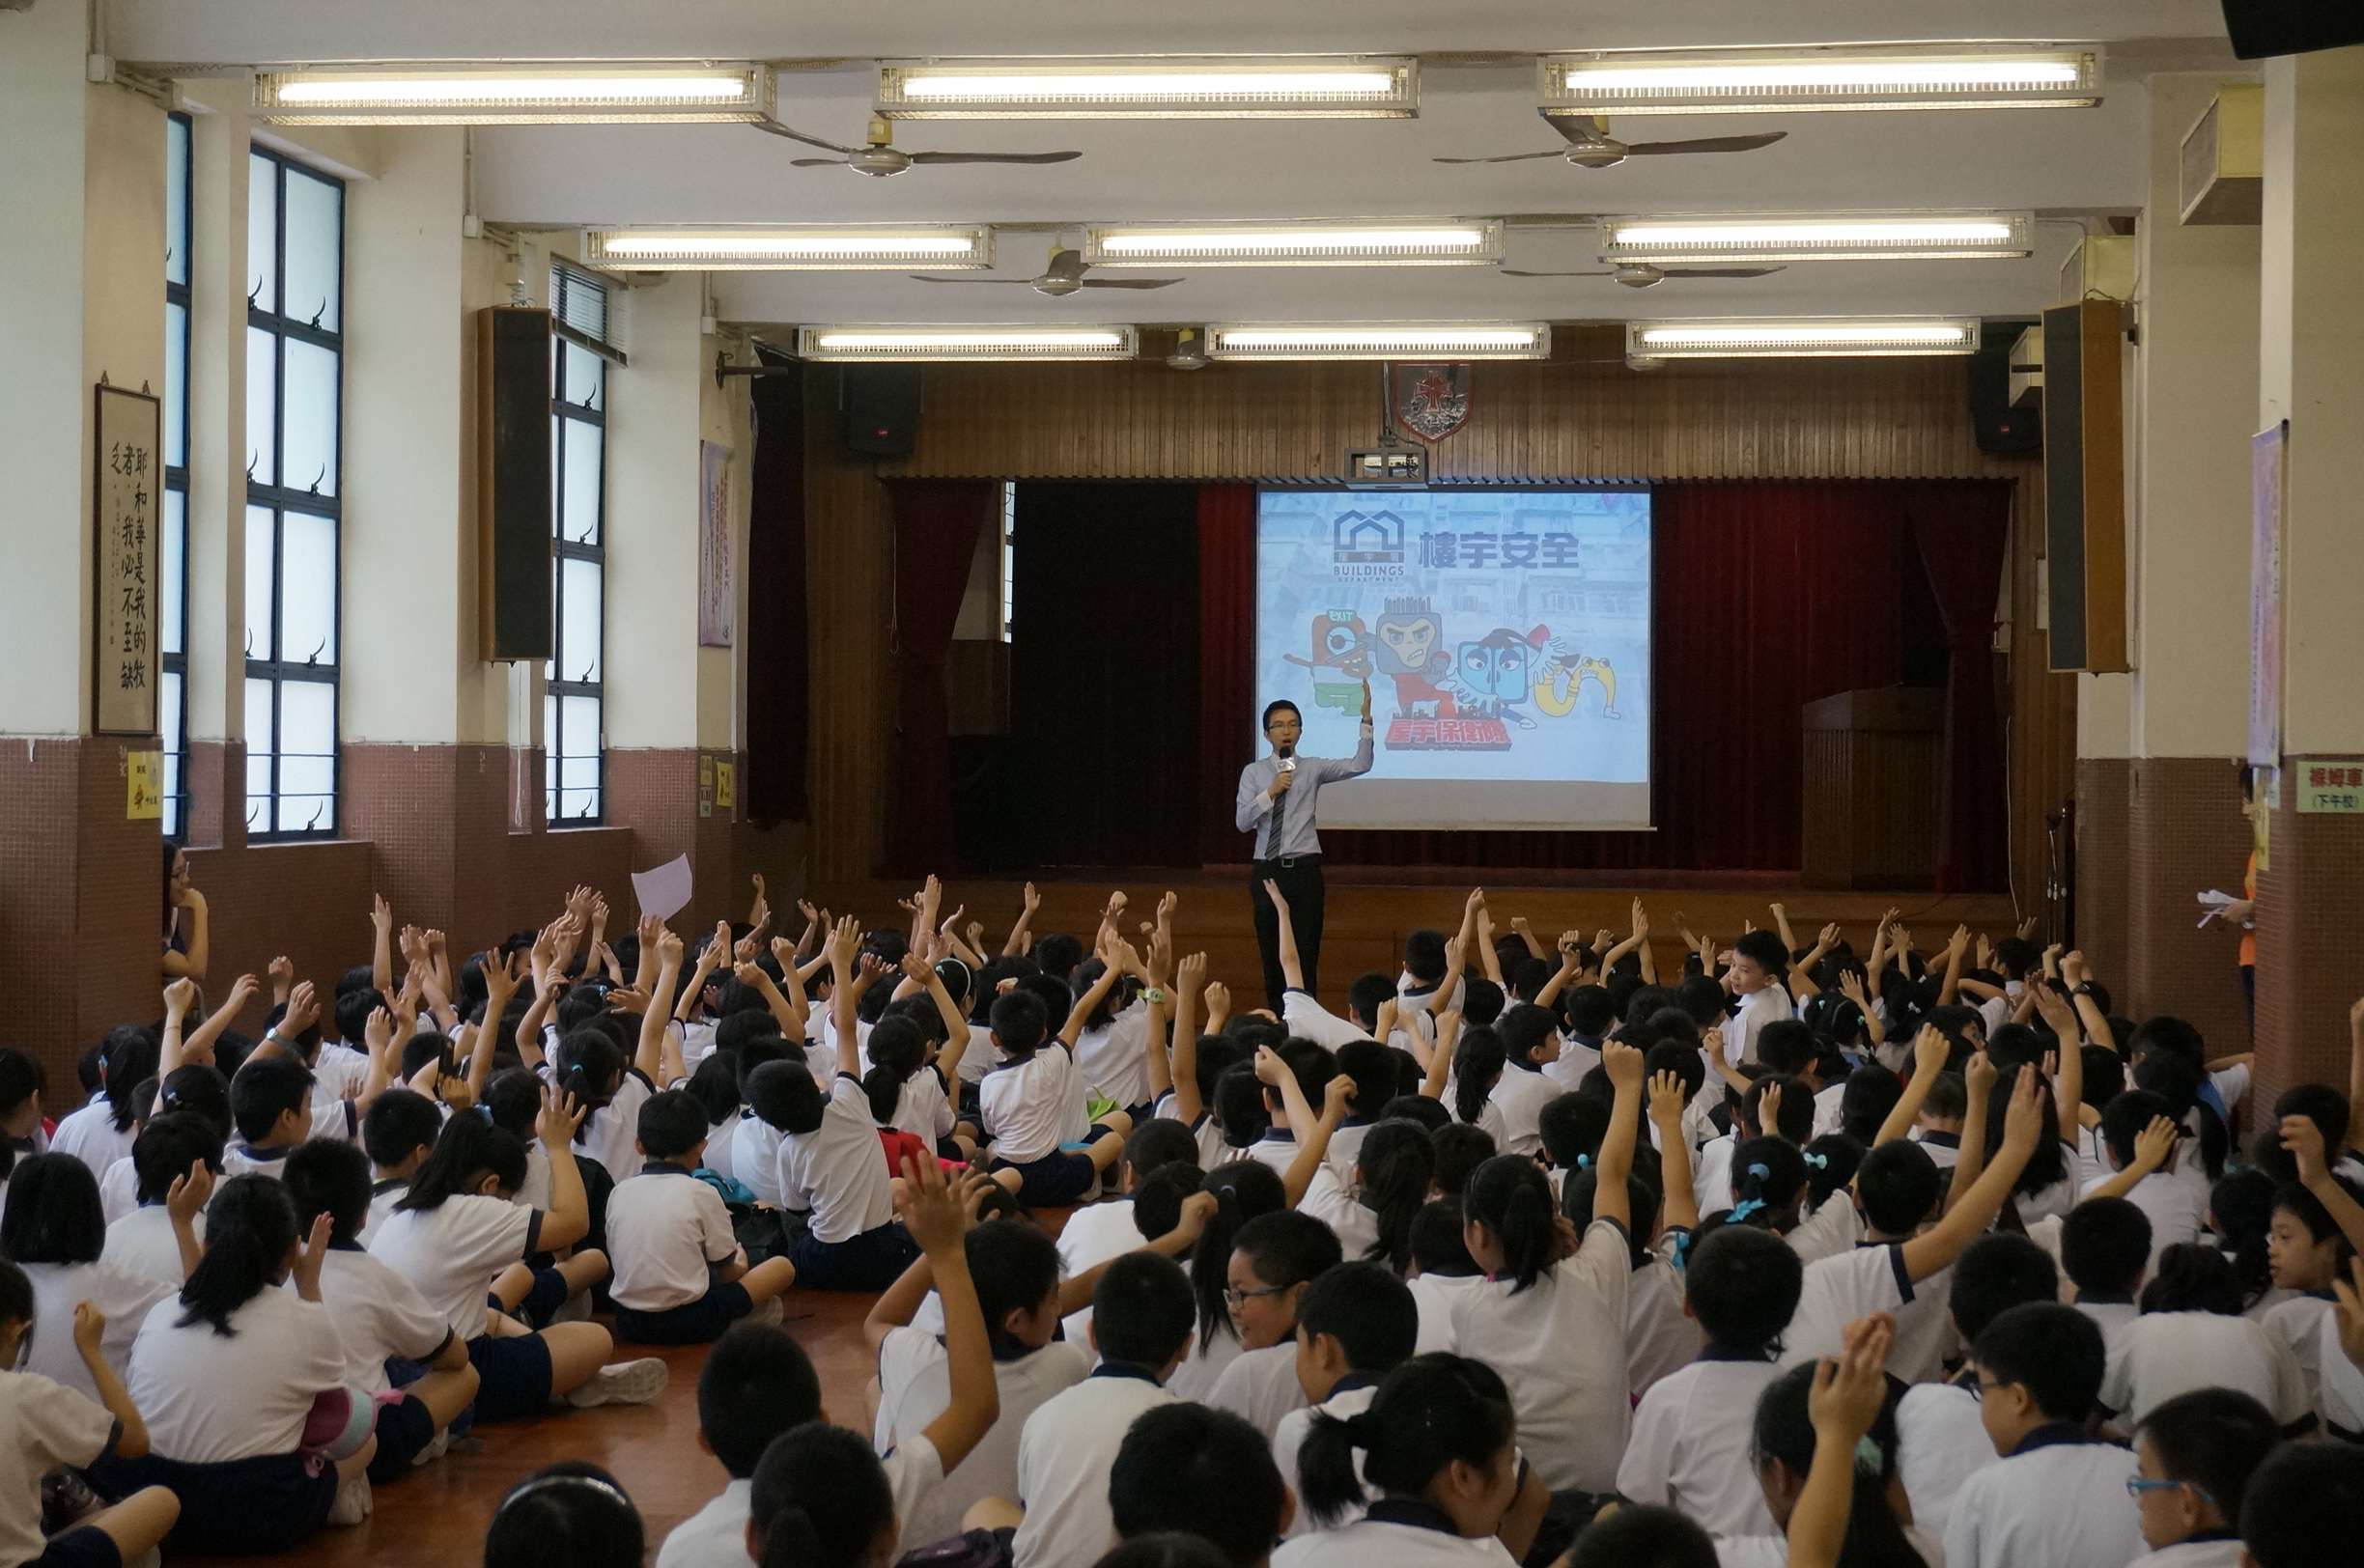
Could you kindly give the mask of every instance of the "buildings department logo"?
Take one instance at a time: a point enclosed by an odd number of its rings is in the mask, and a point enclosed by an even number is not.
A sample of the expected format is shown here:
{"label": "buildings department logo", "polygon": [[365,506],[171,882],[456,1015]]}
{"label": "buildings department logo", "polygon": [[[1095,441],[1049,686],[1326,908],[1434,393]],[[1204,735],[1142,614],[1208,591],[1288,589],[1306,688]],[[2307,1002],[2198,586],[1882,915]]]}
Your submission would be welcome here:
{"label": "buildings department logo", "polygon": [[1401,565],[1405,560],[1405,523],[1401,517],[1392,511],[1365,512],[1352,510],[1340,513],[1334,520],[1334,564],[1338,566]]}

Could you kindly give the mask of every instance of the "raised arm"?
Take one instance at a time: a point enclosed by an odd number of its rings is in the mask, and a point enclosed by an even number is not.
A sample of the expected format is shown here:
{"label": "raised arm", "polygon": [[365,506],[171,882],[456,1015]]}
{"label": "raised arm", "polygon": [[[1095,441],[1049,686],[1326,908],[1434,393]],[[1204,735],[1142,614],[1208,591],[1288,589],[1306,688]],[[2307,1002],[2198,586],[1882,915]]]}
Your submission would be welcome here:
{"label": "raised arm", "polygon": [[1530,922],[1525,916],[1513,916],[1509,922],[1512,932],[1521,938],[1531,957],[1540,959],[1551,957],[1550,951],[1533,930]]}
{"label": "raised arm", "polygon": [[1964,1066],[1965,1103],[1961,1139],[1945,1201],[1948,1209],[1965,1197],[1984,1168],[1985,1154],[1985,1134],[1991,1092],[2000,1075],[1984,1050],[1975,1053]]}
{"label": "raised arm", "polygon": [[[1182,957],[1176,967],[1170,1047],[1151,1033],[1147,1061],[1153,1105],[1169,1093],[1175,1095],[1175,1110],[1186,1124],[1196,1121],[1197,1097],[1195,1076],[1196,1011],[1199,989],[1203,984],[1207,959],[1202,952]],[[1190,1109],[1185,1107],[1178,1086],[1188,1077],[1192,1085]]]}
{"label": "raised arm", "polygon": [[992,1428],[1000,1412],[988,1325],[967,1265],[964,1241],[971,1193],[988,1179],[978,1172],[963,1172],[956,1183],[948,1183],[941,1162],[933,1158],[906,1160],[898,1205],[907,1229],[927,1257],[943,1311],[950,1402],[922,1434],[935,1448],[947,1474],[959,1465]]}
{"label": "raised arm", "polygon": [[2364,1209],[2329,1172],[2321,1130],[2308,1116],[2284,1117],[2280,1125],[2282,1145],[2296,1159],[2299,1181],[2323,1206],[2351,1245],[2364,1249]]}
{"label": "raised arm", "polygon": [[2080,1202],[2102,1197],[2125,1197],[2146,1177],[2163,1167],[2174,1151],[2180,1137],[2180,1129],[2169,1117],[2155,1116],[2136,1137],[2134,1159],[2123,1168],[2081,1197]]}
{"label": "raised arm", "polygon": [[1294,934],[1290,909],[1274,880],[1266,879],[1261,885],[1277,913],[1279,956],[1286,989],[1301,992],[1305,990],[1301,960]]}
{"label": "raised arm", "polygon": [[542,1090],[542,1107],[537,1115],[535,1129],[549,1161],[550,1191],[548,1210],[544,1211],[537,1240],[542,1250],[557,1251],[582,1239],[589,1232],[589,1213],[585,1188],[573,1152],[572,1139],[585,1113],[571,1095],[562,1097],[547,1083]]}
{"label": "raised arm", "polygon": [[1878,1417],[1887,1396],[1885,1365],[1894,1338],[1894,1320],[1883,1313],[1845,1326],[1841,1356],[1820,1359],[1807,1399],[1815,1439],[1815,1456],[1788,1523],[1787,1568],[1837,1568],[1843,1551],[1854,1503],[1859,1445]]}
{"label": "raised arm", "polygon": [[372,984],[381,994],[390,994],[393,984],[392,946],[393,915],[389,902],[382,895],[373,893],[371,918],[373,929]]}
{"label": "raised arm", "polygon": [[1801,960],[1791,965],[1788,970],[1788,984],[1793,999],[1802,1002],[1819,994],[1821,989],[1812,978],[1811,971],[1825,959],[1841,938],[1841,928],[1836,922],[1827,924],[1820,930],[1815,946]]}
{"label": "raised arm", "polygon": [[657,939],[659,965],[656,981],[643,1011],[633,1065],[653,1085],[663,1087],[663,1050],[667,1042],[673,991],[680,972],[684,946],[679,935],[665,928]]}
{"label": "raised arm", "polygon": [[1020,956],[1026,952],[1031,918],[1039,909],[1040,901],[1034,883],[1025,883],[1023,906],[1002,949],[1002,956]]}
{"label": "raised arm", "polygon": [[[182,1050],[182,1060],[208,1063],[213,1062],[215,1044],[245,1010],[260,990],[255,976],[249,973],[238,976],[221,1006],[185,1036]],[[164,1071],[159,1058],[159,1078]]]}
{"label": "raised arm", "polygon": [[1924,1023],[1914,1043],[1914,1073],[1875,1135],[1874,1146],[1904,1137],[1914,1124],[1938,1073],[1942,1072],[1952,1050],[1945,1036],[1932,1024]]}
{"label": "raised arm", "polygon": [[1315,1116],[1292,1072],[1276,1052],[1267,1047],[1258,1049],[1252,1069],[1259,1080],[1280,1095],[1291,1128],[1298,1137],[1299,1152],[1283,1178],[1287,1205],[1293,1207],[1300,1201],[1326,1154],[1327,1146],[1352,1094],[1352,1080],[1341,1073],[1332,1079],[1325,1096],[1324,1114]]}
{"label": "raised arm", "polygon": [[2071,951],[2063,958],[2063,975],[2070,989],[2070,996],[2087,1036],[2094,1042],[2114,1052],[2119,1049],[2106,1016],[2095,1001],[2089,990],[2090,972],[2081,951]]}
{"label": "raised arm", "polygon": [[78,1302],[73,1310],[71,1330],[73,1345],[98,1395],[98,1401],[116,1420],[122,1429],[110,1452],[129,1461],[143,1457],[150,1449],[150,1438],[140,1413],[119,1376],[103,1357],[102,1340],[107,1321],[100,1309],[86,1300]]}
{"label": "raised arm", "polygon": [[2005,1138],[1994,1158],[1964,1196],[1931,1227],[1900,1245],[1907,1276],[1917,1283],[1952,1264],[1965,1246],[1988,1228],[2042,1135],[2050,1135],[2044,1122],[2039,1074],[2022,1070],[2013,1086],[2007,1114]]}
{"label": "raised arm", "polygon": [[686,1023],[694,1013],[705,986],[716,970],[732,957],[733,949],[727,922],[718,921],[715,932],[699,952],[688,983],[682,986],[673,1008],[673,1016]]}
{"label": "raised arm", "polygon": [[858,1078],[860,1073],[857,1035],[858,993],[856,988],[856,954],[858,941],[858,920],[851,914],[841,919],[826,944],[826,954],[832,970],[832,1021],[838,1070],[842,1074]]}
{"label": "raised arm", "polygon": [[1665,1193],[1662,1202],[1662,1218],[1665,1228],[1688,1230],[1697,1228],[1699,1217],[1690,1167],[1690,1150],[1681,1125],[1688,1099],[1681,1077],[1672,1072],[1660,1072],[1649,1080],[1648,1112],[1657,1131]]}
{"label": "raised arm", "polygon": [[948,1083],[956,1078],[958,1066],[971,1040],[971,1027],[934,967],[917,959],[915,955],[907,954],[903,961],[904,973],[925,989],[946,1029],[946,1041],[939,1055],[937,1066]]}
{"label": "raised arm", "polygon": [[1499,955],[1494,948],[1494,932],[1489,910],[1482,905],[1478,909],[1477,938],[1477,948],[1481,967],[1486,978],[1498,987],[1506,986]]}
{"label": "raised arm", "polygon": [[1573,932],[1564,934],[1561,940],[1559,969],[1544,983],[1534,999],[1534,1004],[1548,1007],[1563,990],[1576,983],[1582,967],[1582,951]]}
{"label": "raised arm", "polygon": [[1612,1219],[1630,1227],[1631,1216],[1628,1188],[1644,1088],[1644,1051],[1611,1039],[1602,1044],[1602,1063],[1615,1089],[1611,1118],[1601,1143],[1593,1206],[1594,1219]]}
{"label": "raised arm", "polygon": [[1056,1038],[1072,1051],[1080,1037],[1084,1019],[1097,1007],[1119,978],[1126,974],[1140,974],[1141,966],[1137,951],[1119,937],[1112,942],[1102,974],[1075,1002]]}
{"label": "raised arm", "polygon": [[1432,1015],[1436,1038],[1420,1091],[1423,1098],[1442,1100],[1446,1081],[1454,1050],[1462,1016],[1456,1009]]}
{"label": "raised arm", "polygon": [[1864,983],[1864,978],[1851,969],[1840,975],[1840,988],[1843,994],[1857,1006],[1872,1044],[1876,1048],[1886,1041],[1886,1026],[1877,1016]]}

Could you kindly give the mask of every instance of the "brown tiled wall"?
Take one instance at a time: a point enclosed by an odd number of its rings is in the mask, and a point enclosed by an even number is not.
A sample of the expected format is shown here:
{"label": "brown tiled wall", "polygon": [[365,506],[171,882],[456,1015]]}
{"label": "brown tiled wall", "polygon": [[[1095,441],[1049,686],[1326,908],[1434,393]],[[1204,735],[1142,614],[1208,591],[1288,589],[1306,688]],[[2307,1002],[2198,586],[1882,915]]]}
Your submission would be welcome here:
{"label": "brown tiled wall", "polygon": [[2105,976],[2122,1012],[2136,1019],[2173,1013],[2199,1027],[2214,1055],[2249,1050],[2249,1026],[2237,971],[2237,935],[2216,922],[2200,929],[2195,894],[2209,887],[2238,893],[2251,829],[2239,811],[2238,773],[2233,762],[2214,758],[2141,758],[2130,764],[2126,842],[2127,955],[2124,969]]}
{"label": "brown tiled wall", "polygon": [[57,1114],[81,1099],[71,1063],[108,1026],[127,1019],[153,1020],[161,1010],[157,986],[162,874],[159,823],[126,819],[127,742],[102,739],[57,740],[0,737],[0,995],[6,995],[9,1023],[0,1043],[30,1050],[42,1060],[49,1078],[44,1108]]}
{"label": "brown tiled wall", "polygon": [[2128,891],[2130,763],[2123,759],[2079,758],[2076,765],[2076,834],[2074,940],[2116,998],[2126,987],[2129,929]]}
{"label": "brown tiled wall", "polygon": [[[2297,813],[2292,806],[2295,796],[2286,770],[2280,802],[2271,819],[2269,863],[2259,879],[2258,917],[2259,956],[2258,1015],[2259,1102],[2266,1105],[2293,1083],[2313,1080],[2347,1086],[2349,1063],[2348,1007],[2364,992],[2364,960],[2356,938],[2364,924],[2364,817]],[[2364,757],[2310,758],[2308,762],[2358,764]]]}

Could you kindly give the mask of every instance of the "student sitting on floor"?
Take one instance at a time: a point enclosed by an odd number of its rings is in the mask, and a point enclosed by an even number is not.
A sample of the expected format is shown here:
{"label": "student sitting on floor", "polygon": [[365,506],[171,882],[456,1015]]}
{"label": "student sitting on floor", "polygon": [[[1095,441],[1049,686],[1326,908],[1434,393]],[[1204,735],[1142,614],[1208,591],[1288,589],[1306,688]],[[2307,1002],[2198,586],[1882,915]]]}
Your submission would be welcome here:
{"label": "student sitting on floor", "polygon": [[2143,1284],[2151,1254],[2151,1222],[2144,1211],[2125,1198],[2097,1197],[2083,1199],[2062,1219],[2060,1231],[2061,1269],[2074,1288],[2073,1304],[2102,1330],[2106,1343],[2114,1345],[2121,1332],[2138,1317],[2137,1295]]}
{"label": "student sitting on floor", "polygon": [[1284,1414],[1304,1407],[1307,1396],[1297,1378],[1297,1304],[1313,1281],[1340,1263],[1342,1254],[1337,1235],[1313,1217],[1287,1210],[1252,1218],[1238,1230],[1227,1265],[1224,1301],[1243,1350],[1204,1396],[1205,1403],[1244,1417],[1269,1442]]}
{"label": "student sitting on floor", "polygon": [[180,1502],[168,1488],[153,1485],[132,1493],[52,1539],[43,1540],[41,1477],[54,1466],[87,1468],[106,1459],[137,1460],[147,1454],[150,1440],[139,1412],[99,1348],[107,1325],[102,1315],[86,1303],[76,1305],[70,1322],[48,1324],[50,1333],[70,1338],[82,1366],[100,1397],[96,1402],[34,1372],[19,1370],[24,1340],[36,1328],[33,1287],[16,1265],[0,1259],[0,1446],[12,1468],[7,1490],[0,1494],[0,1559],[31,1568],[97,1568],[135,1561],[156,1548],[179,1519]]}
{"label": "student sitting on floor", "polygon": [[581,1461],[564,1461],[539,1470],[504,1496],[486,1533],[483,1568],[542,1568],[562,1562],[569,1568],[638,1568],[644,1558],[645,1531],[639,1513],[615,1478],[604,1470]]}
{"label": "student sitting on floor", "polygon": [[2135,1430],[2137,1505],[2143,1537],[2152,1554],[2137,1560],[2141,1568],[2241,1568],[2242,1547],[2236,1529],[2252,1476],[2279,1443],[2280,1434],[2273,1414],[2244,1393],[2212,1386],[2181,1394],[2154,1407]]}
{"label": "student sitting on floor", "polygon": [[[322,1394],[348,1401],[344,1349],[319,1291],[331,1225],[324,1214],[299,1241],[293,1201],[277,1180],[252,1174],[226,1180],[210,1204],[204,1255],[179,1295],[153,1307],[134,1341],[127,1383],[154,1444],[145,1457],[113,1459],[94,1471],[94,1481],[106,1491],[163,1485],[182,1501],[171,1540],[178,1551],[242,1554],[283,1551],[328,1522],[345,1485],[362,1481],[377,1447],[372,1436],[332,1464],[316,1464],[308,1422]],[[358,1523],[361,1513],[348,1508],[338,1522]],[[294,1292],[275,1288],[293,1276]]]}
{"label": "student sitting on floor", "polygon": [[[525,1179],[525,1151],[516,1137],[473,1115],[453,1117],[399,1204],[375,1236],[369,1250],[409,1280],[464,1343],[481,1379],[474,1420],[490,1422],[541,1414],[555,1396],[580,1408],[607,1403],[647,1403],[663,1389],[665,1363],[653,1358],[606,1366],[612,1341],[606,1329],[587,1322],[551,1323],[540,1331],[529,1330],[487,1300],[495,1278],[540,1249],[571,1246],[588,1229],[587,1202],[571,1144],[581,1111],[546,1089],[538,1124],[542,1143],[550,1155],[551,1197],[549,1211],[521,1207],[510,1200]],[[573,1282],[558,1269],[532,1282],[552,1307],[564,1302]],[[569,1261],[595,1277],[605,1273],[605,1260],[594,1249]]]}
{"label": "student sitting on floor", "polygon": [[[258,1174],[275,1177],[279,1163],[313,1134],[315,1121],[312,1111],[313,1077],[294,1055],[257,1055],[239,1068],[230,1084],[236,1136],[223,1153],[224,1175]],[[359,1125],[350,1114],[351,1103],[344,1103],[351,1124],[348,1134]]]}
{"label": "student sitting on floor", "polygon": [[[1346,1262],[1325,1272],[1306,1288],[1298,1306],[1295,1374],[1306,1404],[1283,1414],[1271,1437],[1272,1454],[1283,1477],[1295,1477],[1306,1434],[1316,1415],[1345,1420],[1366,1410],[1383,1376],[1413,1357],[1419,1331],[1419,1310],[1410,1289],[1386,1267],[1374,1262]],[[1281,1532],[1292,1537],[1318,1527],[1308,1511],[1299,1509]],[[1360,1506],[1349,1506],[1327,1527],[1337,1527],[1363,1516]]]}
{"label": "student sitting on floor", "polygon": [[778,1321],[777,1298],[795,1281],[796,1270],[788,1258],[773,1258],[750,1268],[735,1237],[729,1214],[717,1188],[691,1174],[703,1153],[709,1125],[703,1106],[685,1090],[665,1090],[650,1098],[639,1108],[636,1147],[645,1160],[639,1174],[618,1184],[607,1201],[607,1242],[614,1274],[610,1288],[618,1335],[628,1343],[685,1344],[715,1341],[736,1319],[753,1314],[761,1321]]}
{"label": "student sitting on floor", "polygon": [[825,1093],[800,1060],[787,1059],[765,1064],[749,1080],[749,1102],[759,1116],[781,1133],[775,1162],[776,1183],[783,1207],[809,1215],[805,1226],[791,1237],[788,1255],[808,1289],[875,1291],[886,1288],[917,1254],[917,1246],[893,1217],[895,1197],[865,1092],[849,1069],[854,1060],[853,1030],[840,1030],[838,1050],[849,1066]]}
{"label": "student sitting on floor", "polygon": [[[283,1165],[282,1178],[296,1206],[297,1227],[307,1233],[322,1215],[332,1224],[319,1276],[320,1292],[345,1351],[347,1386],[379,1400],[375,1417],[377,1452],[367,1471],[369,1482],[381,1485],[400,1480],[436,1449],[447,1427],[475,1399],[481,1380],[469,1360],[467,1345],[406,1278],[361,1246],[357,1229],[370,1211],[369,1162],[361,1151],[343,1141],[316,1138],[299,1147]],[[378,1398],[389,1392],[396,1364],[407,1374],[400,1400]]]}
{"label": "student sitting on floor", "polygon": [[[1140,1246],[1147,1233],[1137,1220],[1136,1199],[1148,1178],[1168,1166],[1186,1166],[1192,1175],[1191,1190],[1197,1189],[1198,1151],[1196,1142],[1183,1123],[1168,1118],[1149,1118],[1139,1124],[1127,1137],[1117,1169],[1121,1197],[1074,1210],[1057,1235],[1056,1249],[1062,1274],[1073,1275]],[[1070,1342],[1081,1344],[1089,1317],[1088,1303],[1064,1321],[1064,1334]]]}
{"label": "student sitting on floor", "polygon": [[1275,1541],[1290,1525],[1295,1503],[1274,1456],[1252,1426],[1230,1414],[1186,1401],[1144,1412],[1126,1431],[1110,1472],[1109,1498],[1114,1530],[1123,1541],[1153,1534],[1180,1533],[1208,1541],[1231,1568],[1260,1568],[1271,1558]]}
{"label": "student sitting on floor", "polygon": [[[132,1344],[149,1310],[181,1287],[101,1261],[105,1236],[96,1181],[78,1159],[46,1153],[20,1162],[8,1187],[4,1216],[0,1216],[0,1254],[19,1265],[32,1284],[35,1321],[63,1325],[72,1320],[78,1303],[92,1305],[110,1325],[100,1345],[104,1358],[120,1377],[126,1372]],[[22,1369],[38,1373],[89,1398],[99,1397],[71,1337],[64,1333],[35,1334],[30,1338]],[[180,1206],[183,1215],[193,1214],[210,1192],[210,1180],[183,1188]],[[184,1256],[194,1261],[194,1239],[182,1227],[191,1244]]]}
{"label": "student sitting on floor", "polygon": [[2142,1311],[2111,1346],[2108,1373],[2097,1397],[2101,1408],[2117,1416],[2118,1429],[2130,1432],[2158,1403],[2205,1386],[2239,1389],[2267,1407],[2290,1435],[2301,1436],[2312,1426],[2313,1403],[2290,1343],[2260,1321],[2241,1315],[2238,1284],[2223,1253],[2207,1245],[2175,1245],[2165,1249],[2156,1275],[2142,1289]]}
{"label": "student sitting on floor", "polygon": [[[202,1237],[203,1204],[210,1196],[222,1147],[221,1131],[190,1112],[156,1115],[143,1128],[132,1157],[138,1167],[138,1207],[108,1225],[100,1261],[178,1288],[193,1265]],[[190,1246],[184,1248],[180,1234],[179,1214],[185,1207]]]}
{"label": "student sitting on floor", "polygon": [[1112,1112],[1103,1130],[1086,1134],[1087,1149],[1072,1150],[1062,1147],[1067,1103],[1082,1081],[1067,1043],[1048,1037],[1047,1017],[1037,999],[1015,990],[993,1002],[991,1039],[1003,1059],[978,1085],[984,1130],[993,1141],[992,1168],[997,1179],[1029,1205],[1069,1204],[1083,1199],[1120,1155],[1131,1125],[1121,1112]]}
{"label": "student sitting on floor", "polygon": [[442,1109],[425,1096],[408,1088],[390,1088],[379,1097],[362,1120],[361,1145],[371,1164],[373,1180],[368,1217],[358,1236],[364,1245],[395,1208],[438,1137],[444,1118]]}

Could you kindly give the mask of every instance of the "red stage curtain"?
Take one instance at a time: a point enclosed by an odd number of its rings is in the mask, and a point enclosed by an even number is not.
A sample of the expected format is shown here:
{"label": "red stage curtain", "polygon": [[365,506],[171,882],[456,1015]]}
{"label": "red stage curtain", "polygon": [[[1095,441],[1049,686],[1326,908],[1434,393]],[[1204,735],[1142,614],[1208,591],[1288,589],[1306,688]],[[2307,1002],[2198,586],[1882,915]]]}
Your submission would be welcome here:
{"label": "red stage curtain", "polygon": [[1022,482],[1017,489],[1011,661],[1011,722],[1025,820],[1018,825],[1034,865],[1194,866],[1199,862],[1200,706],[1197,487],[1165,483]]}
{"label": "red stage curtain", "polygon": [[[809,704],[809,621],[806,577],[802,377],[802,373],[753,378],[751,391],[755,438],[751,461],[746,634],[747,660],[746,810],[755,826],[767,828],[783,820],[807,821],[806,768]],[[789,364],[786,358],[759,349],[765,364]]]}
{"label": "red stage curtain", "polygon": [[1901,504],[1942,620],[1950,657],[1940,821],[1941,847],[1936,886],[1939,892],[1997,891],[2009,887],[2006,759],[1993,677],[1991,646],[2001,573],[2008,545],[2012,481],[1955,482],[1904,486]]}
{"label": "red stage curtain", "polygon": [[900,761],[896,775],[894,825],[883,856],[889,871],[927,872],[950,867],[953,861],[946,673],[949,644],[970,576],[978,535],[999,503],[999,486],[987,481],[895,481],[887,485],[895,530],[895,605],[900,694]]}
{"label": "red stage curtain", "polygon": [[[1338,864],[1536,869],[1794,870],[1800,858],[1803,703],[1843,690],[1898,684],[1903,675],[1907,554],[1896,485],[1879,482],[1752,482],[1667,484],[1654,490],[1656,642],[1651,671],[1656,832],[1335,831],[1323,834],[1326,857]],[[1216,672],[1248,665],[1252,623],[1252,543],[1235,569],[1203,576],[1209,640],[1202,658],[1205,734],[1249,736],[1258,696]],[[1247,837],[1229,829],[1229,805],[1244,753],[1207,763],[1206,860],[1228,864],[1247,858]]]}
{"label": "red stage curtain", "polygon": [[1242,484],[1201,486],[1196,498],[1200,595],[1199,849],[1203,862],[1227,863],[1246,858],[1246,838],[1236,830],[1233,806],[1239,773],[1256,754],[1252,722],[1261,706],[1253,689],[1253,582],[1255,567],[1256,487]]}

